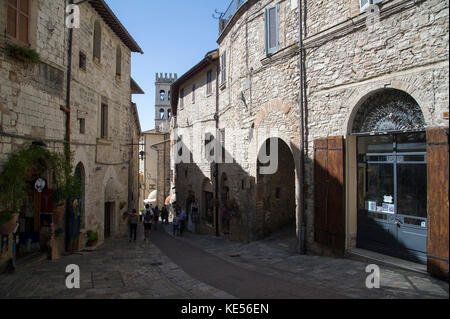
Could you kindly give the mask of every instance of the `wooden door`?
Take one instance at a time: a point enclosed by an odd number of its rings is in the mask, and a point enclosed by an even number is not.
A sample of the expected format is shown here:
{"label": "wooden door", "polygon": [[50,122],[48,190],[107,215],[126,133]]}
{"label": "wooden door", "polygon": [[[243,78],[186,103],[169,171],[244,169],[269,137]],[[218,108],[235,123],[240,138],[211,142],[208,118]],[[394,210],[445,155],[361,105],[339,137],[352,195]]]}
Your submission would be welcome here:
{"label": "wooden door", "polygon": [[427,130],[427,158],[428,162],[427,167],[428,201],[428,232],[427,255],[427,264],[428,272],[433,275],[448,280],[449,276],[449,179],[449,156],[448,133],[448,128],[436,128]]}
{"label": "wooden door", "polygon": [[113,203],[109,202],[107,203],[105,203],[105,211],[104,230],[104,235],[105,239],[110,237],[111,235],[111,220],[113,209]]}
{"label": "wooden door", "polygon": [[344,148],[344,137],[330,137],[314,141],[314,193],[315,213],[314,217],[315,231],[315,241],[331,249],[337,253],[343,253],[345,249],[345,194],[344,179],[345,175]]}

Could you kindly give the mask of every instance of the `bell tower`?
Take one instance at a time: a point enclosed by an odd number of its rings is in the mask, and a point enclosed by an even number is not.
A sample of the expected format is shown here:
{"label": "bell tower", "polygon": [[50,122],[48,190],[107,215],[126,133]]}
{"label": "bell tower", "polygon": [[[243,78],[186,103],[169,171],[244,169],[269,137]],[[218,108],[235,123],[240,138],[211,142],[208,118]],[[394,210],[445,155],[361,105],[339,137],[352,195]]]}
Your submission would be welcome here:
{"label": "bell tower", "polygon": [[170,90],[171,84],[177,80],[177,74],[175,73],[174,75],[166,73],[165,74],[161,73],[160,74],[156,73],[155,88],[155,130],[164,133],[168,133],[170,128],[169,122],[172,115],[171,104],[171,94]]}

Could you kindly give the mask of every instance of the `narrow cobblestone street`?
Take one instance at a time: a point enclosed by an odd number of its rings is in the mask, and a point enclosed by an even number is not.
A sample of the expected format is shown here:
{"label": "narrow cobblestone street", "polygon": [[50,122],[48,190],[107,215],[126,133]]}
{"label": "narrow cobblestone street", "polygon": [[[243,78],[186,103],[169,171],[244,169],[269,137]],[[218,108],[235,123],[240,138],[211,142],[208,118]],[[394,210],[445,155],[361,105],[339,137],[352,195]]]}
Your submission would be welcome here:
{"label": "narrow cobblestone street", "polygon": [[[130,243],[124,238],[109,240],[96,252],[85,252],[65,257],[56,261],[46,261],[33,264],[20,269],[13,274],[0,274],[0,298],[113,299],[192,299],[273,298],[293,299],[304,298],[448,298],[448,283],[417,273],[381,266],[381,289],[369,289],[365,288],[366,264],[358,261],[317,256],[301,256],[294,253],[289,249],[289,238],[282,236],[248,244],[238,244],[219,237],[195,235],[187,232],[181,237],[172,238],[169,224],[152,233],[152,242],[144,242],[141,229],[139,241]],[[65,285],[65,267],[70,264],[80,265],[81,277],[81,288],[69,290]]]}

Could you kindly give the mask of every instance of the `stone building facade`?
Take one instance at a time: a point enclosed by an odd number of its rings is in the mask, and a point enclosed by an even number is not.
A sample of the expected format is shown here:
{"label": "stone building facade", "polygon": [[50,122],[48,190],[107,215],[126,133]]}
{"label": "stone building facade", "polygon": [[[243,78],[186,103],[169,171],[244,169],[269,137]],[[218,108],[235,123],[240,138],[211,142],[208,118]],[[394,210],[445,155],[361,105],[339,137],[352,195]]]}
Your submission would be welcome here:
{"label": "stone building facade", "polygon": [[[5,163],[12,154],[36,141],[51,151],[63,153],[65,145],[70,145],[75,174],[82,181],[83,189],[81,199],[82,205],[80,232],[98,231],[100,243],[109,236],[125,232],[125,222],[121,217],[123,212],[138,207],[138,143],[141,132],[136,106],[131,99],[132,94],[143,93],[131,78],[131,52],[143,52],[102,0],[96,0],[79,5],[81,27],[70,29],[65,26],[67,1],[29,0],[20,2],[1,0],[0,5],[1,50],[0,57],[0,149],[0,164]],[[12,57],[7,48],[9,42],[34,49],[39,55],[39,61],[36,65],[23,63]],[[60,227],[64,232],[65,246],[69,249],[70,236],[67,231],[70,227],[69,212]],[[20,24],[12,25],[13,13],[27,15],[28,28]],[[72,29],[71,70],[68,76],[70,34]],[[18,37],[11,36],[16,26]],[[49,189],[53,186],[49,177]]]}
{"label": "stone building facade", "polygon": [[[221,197],[235,199],[236,218],[232,217],[230,237],[240,240],[252,240],[264,237],[283,225],[290,224],[295,227],[299,251],[332,254],[350,253],[356,248],[375,250],[428,264],[429,272],[448,274],[448,243],[441,238],[448,238],[448,193],[433,188],[437,181],[448,190],[448,151],[448,82],[449,32],[448,1],[408,1],[400,0],[382,1],[368,11],[361,10],[359,1],[297,1],[250,0],[234,1],[220,21],[219,50],[219,78],[216,110],[211,109],[211,101],[198,106],[199,114],[180,108],[181,97],[189,91],[191,82],[179,83],[179,99],[172,101],[174,129],[208,116],[214,121],[218,129],[233,132],[221,141],[233,160],[233,164],[219,164],[215,173],[199,166],[197,175],[218,176],[209,187],[213,190],[215,206],[221,207]],[[267,146],[268,139],[272,145],[278,143],[279,170],[273,174],[260,174],[262,165],[257,157]],[[177,199],[183,205],[195,176],[174,168]],[[271,130],[267,139],[258,137],[265,130]],[[194,140],[205,138],[193,129]],[[413,182],[404,177],[412,175],[417,187],[409,187]],[[189,78],[201,77],[202,69]],[[377,151],[388,156],[375,158]],[[173,144],[179,146],[178,138],[173,136]]]}

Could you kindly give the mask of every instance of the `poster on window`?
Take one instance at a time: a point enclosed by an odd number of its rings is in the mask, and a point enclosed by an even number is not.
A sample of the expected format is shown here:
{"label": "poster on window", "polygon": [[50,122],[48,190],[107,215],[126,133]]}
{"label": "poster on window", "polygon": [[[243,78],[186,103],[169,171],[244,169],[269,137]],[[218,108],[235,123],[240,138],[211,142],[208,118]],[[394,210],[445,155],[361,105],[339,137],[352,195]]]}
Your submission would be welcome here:
{"label": "poster on window", "polygon": [[367,201],[367,207],[368,211],[375,212],[377,211],[377,202],[373,201]]}

